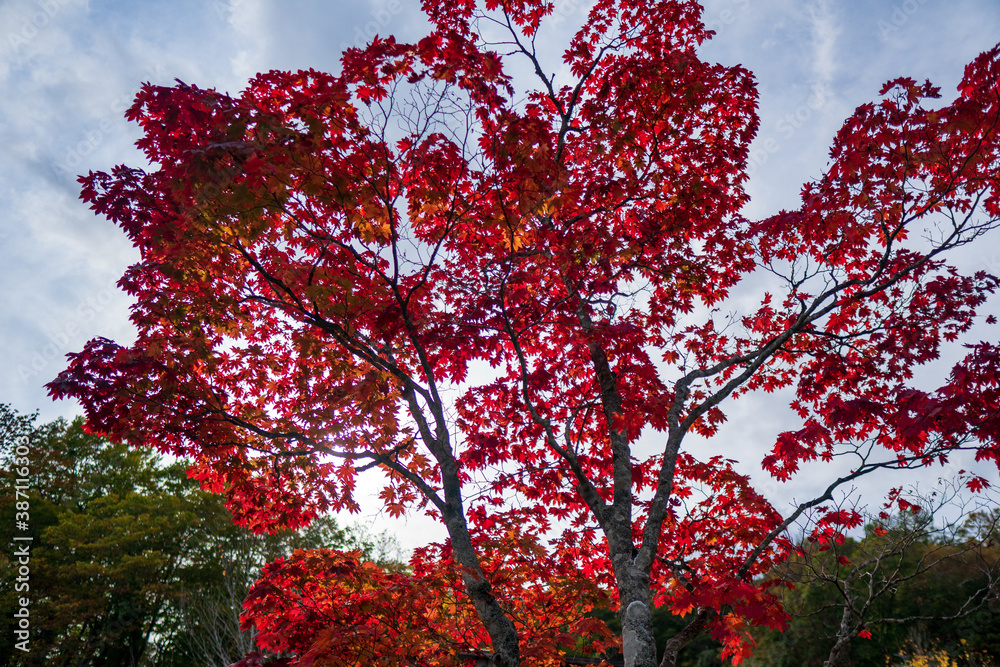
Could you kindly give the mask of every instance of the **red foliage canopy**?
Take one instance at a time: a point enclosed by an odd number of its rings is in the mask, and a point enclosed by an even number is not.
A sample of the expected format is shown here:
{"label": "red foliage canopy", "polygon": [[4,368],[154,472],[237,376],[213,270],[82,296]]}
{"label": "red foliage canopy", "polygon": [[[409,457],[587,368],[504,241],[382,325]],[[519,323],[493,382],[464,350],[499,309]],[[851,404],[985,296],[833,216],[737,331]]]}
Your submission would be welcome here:
{"label": "red foliage canopy", "polygon": [[[1000,47],[970,63],[953,103],[926,105],[938,89],[903,78],[886,84],[881,102],[860,106],[835,137],[828,173],[802,190],[802,208],[754,222],[742,217],[748,148],[757,128],[756,91],[749,71],[700,61],[695,50],[707,37],[696,1],[599,0],[565,52],[566,85],[547,75],[534,40],[552,6],[533,1],[425,1],[434,31],[414,45],[383,39],[345,53],[340,75],[311,71],[261,73],[238,98],[188,85],[144,86],[126,116],[140,125],[151,170],[124,167],[83,177],[83,199],[122,227],[143,254],[119,282],[134,298],[135,344],[92,340],[49,387],[54,396],[79,398],[95,431],[194,459],[191,474],[226,497],[239,521],[257,531],[304,524],[321,512],[356,508],[355,475],[376,466],[388,475],[382,498],[391,513],[423,508],[443,520],[451,539],[417,554],[411,575],[390,574],[340,552],[301,553],[269,566],[247,602],[245,621],[258,627],[263,648],[285,653],[288,664],[446,664],[455,652],[490,645],[501,665],[544,664],[575,643],[567,633],[588,634],[599,649],[609,638],[585,613],[609,597],[622,607],[624,652],[639,667],[655,664],[649,610],[662,604],[694,620],[667,645],[667,660],[697,633],[709,629],[737,662],[752,649],[748,624],[781,625],[786,617],[762,578],[784,554],[783,531],[810,508],[823,507],[838,486],[878,469],[927,465],[963,448],[1000,464],[998,346],[976,344],[936,391],[910,386],[913,370],[969,330],[998,280],[984,273],[966,276],[945,262],[949,251],[994,233],[1000,216]],[[805,461],[854,454],[857,467],[790,513],[780,515],[722,455],[700,462],[681,448],[686,434],[715,435],[728,399],[793,386],[801,428],[781,434],[763,467],[784,481]],[[766,270],[781,281],[754,309],[730,297],[733,287]],[[826,508],[816,534],[835,535],[859,521],[855,513]],[[514,54],[498,55],[478,31],[486,15]],[[538,78],[514,83],[504,72],[505,61],[525,58]],[[654,456],[640,457],[639,436],[659,445]]]}

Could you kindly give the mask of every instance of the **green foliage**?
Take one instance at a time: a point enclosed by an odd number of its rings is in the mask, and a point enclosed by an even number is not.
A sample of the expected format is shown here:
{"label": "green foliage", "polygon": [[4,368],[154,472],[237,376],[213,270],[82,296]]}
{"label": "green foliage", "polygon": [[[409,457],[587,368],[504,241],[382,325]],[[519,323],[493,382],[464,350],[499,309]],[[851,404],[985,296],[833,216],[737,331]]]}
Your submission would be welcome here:
{"label": "green foliage", "polygon": [[[252,637],[239,631],[237,618],[246,592],[264,564],[297,548],[329,547],[361,550],[368,559],[392,563],[399,550],[392,538],[338,525],[332,517],[321,517],[306,529],[256,537],[233,523],[219,496],[204,492],[187,475],[184,461],[168,461],[151,450],[129,448],[84,431],[81,419],[36,425],[34,416],[23,416],[0,404],[0,474],[5,491],[0,506],[0,518],[10,545],[15,521],[15,448],[19,443],[30,448],[30,531],[15,534],[32,537],[29,592],[14,591],[16,566],[9,547],[0,556],[0,610],[3,614],[0,665],[52,665],[204,667],[232,664],[253,647]],[[30,652],[15,650],[13,611],[19,596],[30,596]]]}
{"label": "green foliage", "polygon": [[996,578],[1000,553],[1000,544],[992,538],[999,512],[969,514],[961,530],[946,539],[927,532],[927,521],[906,511],[879,525],[868,526],[865,537],[833,545],[801,544],[802,551],[786,563],[777,574],[794,587],[778,593],[794,619],[784,632],[758,632],[756,638],[759,648],[748,664],[769,667],[821,667],[828,659],[842,621],[845,600],[852,599],[857,608],[868,604],[863,620],[870,622],[871,639],[852,634],[848,655],[842,663],[856,667],[884,667],[888,665],[939,665],[967,666],[1000,664],[1000,608]]}

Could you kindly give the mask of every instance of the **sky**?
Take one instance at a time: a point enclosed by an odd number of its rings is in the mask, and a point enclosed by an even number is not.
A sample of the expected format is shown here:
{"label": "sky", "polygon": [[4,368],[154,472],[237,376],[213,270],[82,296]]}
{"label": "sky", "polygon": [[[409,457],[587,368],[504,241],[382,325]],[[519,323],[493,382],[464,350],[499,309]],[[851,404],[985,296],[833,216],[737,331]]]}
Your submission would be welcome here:
{"label": "sky", "polygon": [[[133,144],[139,133],[122,116],[142,82],[169,85],[176,80],[237,94],[255,73],[272,69],[311,68],[336,72],[343,47],[366,43],[372,36],[394,34],[402,41],[418,39],[427,28],[414,0],[0,0],[0,401],[27,413],[38,409],[43,420],[81,413],[75,403],[50,401],[43,387],[65,366],[64,354],[80,350],[87,340],[100,335],[126,344],[133,339],[128,318],[129,298],[114,286],[126,267],[139,257],[122,232],[80,203],[76,175],[122,163],[145,166]],[[875,99],[884,81],[901,76],[932,80],[949,99],[967,63],[1000,40],[1000,0],[706,0],[704,20],[717,34],[699,53],[704,60],[745,66],[755,73],[759,85],[761,126],[751,154],[748,217],[759,218],[796,205],[802,182],[822,175],[832,136],[856,106]],[[729,428],[736,429],[747,453],[768,448],[781,425],[784,411],[748,401],[731,411]],[[575,27],[582,22],[590,0],[558,0],[548,37],[553,63]],[[436,528],[421,518],[395,524],[378,517],[376,525],[396,531],[405,547],[421,543]],[[963,253],[963,266],[1000,273],[1000,249],[980,246]],[[947,369],[940,364],[924,371],[931,377]],[[795,495],[770,483],[766,491]]]}

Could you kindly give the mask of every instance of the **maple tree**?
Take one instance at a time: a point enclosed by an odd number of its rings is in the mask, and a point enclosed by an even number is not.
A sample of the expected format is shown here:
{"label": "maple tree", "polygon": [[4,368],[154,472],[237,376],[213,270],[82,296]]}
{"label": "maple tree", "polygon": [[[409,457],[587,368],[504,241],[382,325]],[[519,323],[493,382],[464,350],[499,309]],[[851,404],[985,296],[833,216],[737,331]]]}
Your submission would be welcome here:
{"label": "maple tree", "polygon": [[[126,115],[145,132],[139,143],[154,169],[119,168],[82,177],[84,201],[122,227],[143,255],[119,282],[133,297],[137,340],[129,346],[95,338],[49,386],[53,396],[79,398],[95,431],[195,459],[191,475],[222,494],[242,524],[259,531],[303,525],[322,512],[359,509],[353,494],[357,474],[378,467],[387,477],[380,497],[391,514],[425,510],[442,520],[450,539],[417,554],[411,574],[383,572],[339,551],[309,551],[275,563],[251,593],[243,617],[287,664],[338,664],[342,655],[363,656],[370,664],[450,664],[460,648],[489,648],[499,666],[554,663],[573,637],[591,637],[590,651],[615,645],[588,614],[608,597],[619,609],[625,665],[647,667],[658,663],[650,610],[665,606],[691,622],[662,648],[665,667],[694,636],[709,631],[736,663],[752,651],[750,625],[781,627],[787,618],[766,576],[791,548],[784,531],[809,510],[822,513],[814,533],[825,541],[862,523],[859,512],[825,505],[842,486],[875,471],[932,465],[963,449],[1000,464],[996,344],[975,344],[936,390],[913,383],[913,370],[971,329],[998,280],[982,271],[968,276],[946,262],[950,252],[995,232],[1000,216],[1000,46],[969,64],[954,102],[939,105],[937,88],[903,78],[887,83],[880,102],[860,106],[836,135],[826,175],[803,188],[801,208],[756,221],[744,218],[747,151],[758,126],[755,83],[747,69],[701,62],[696,49],[708,36],[696,1],[598,0],[565,51],[558,79],[535,43],[552,5],[533,1],[424,1],[433,31],[413,45],[382,37],[343,54],[341,73],[274,71],[258,75],[238,97],[189,85],[144,86]],[[780,434],[762,467],[786,481],[807,461],[853,457],[853,468],[796,508],[779,513],[734,465],[727,442],[702,461],[683,446],[692,433],[711,439],[725,419],[724,406],[743,395],[788,388],[802,426]],[[770,283],[749,307],[746,293],[763,275]],[[504,73],[527,62],[528,80]]]}

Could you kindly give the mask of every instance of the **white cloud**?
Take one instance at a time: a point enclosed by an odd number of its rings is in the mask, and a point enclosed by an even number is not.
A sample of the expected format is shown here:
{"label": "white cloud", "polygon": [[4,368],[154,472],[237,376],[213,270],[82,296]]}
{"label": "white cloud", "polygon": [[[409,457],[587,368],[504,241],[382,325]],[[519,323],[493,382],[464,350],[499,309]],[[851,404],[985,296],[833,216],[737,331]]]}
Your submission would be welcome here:
{"label": "white cloud", "polygon": [[88,3],[81,0],[47,0],[43,2],[32,2],[28,0],[11,0],[0,6],[0,24],[3,28],[0,40],[0,83],[6,81],[14,72],[31,67],[55,53],[65,53],[64,47],[67,40],[66,27],[71,25],[88,11]]}
{"label": "white cloud", "polygon": [[231,59],[232,73],[239,80],[248,80],[257,73],[266,69],[272,42],[269,30],[271,24],[267,0],[228,0],[228,22],[235,32],[237,41],[244,46]]}
{"label": "white cloud", "polygon": [[831,97],[834,77],[836,73],[839,56],[837,49],[837,39],[841,30],[832,7],[832,0],[818,0],[813,4],[808,6],[806,11],[810,24],[812,37],[813,55],[813,88],[825,97]]}

